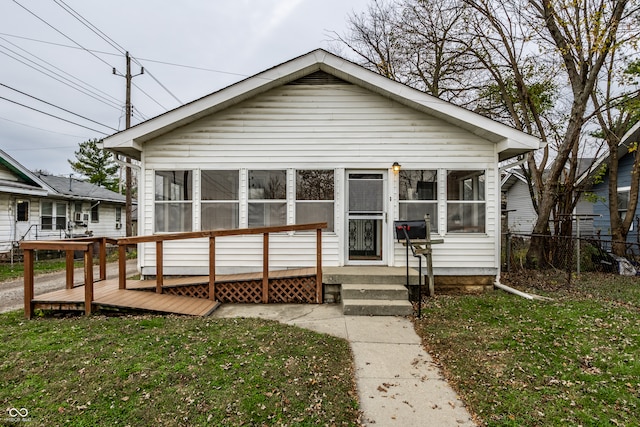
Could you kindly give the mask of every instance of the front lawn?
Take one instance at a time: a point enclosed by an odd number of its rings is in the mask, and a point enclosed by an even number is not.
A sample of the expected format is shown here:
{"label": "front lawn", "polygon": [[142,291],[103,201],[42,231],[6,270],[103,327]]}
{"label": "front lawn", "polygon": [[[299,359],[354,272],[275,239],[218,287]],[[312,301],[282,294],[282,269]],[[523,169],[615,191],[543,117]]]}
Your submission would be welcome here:
{"label": "front lawn", "polygon": [[595,274],[582,274],[567,290],[563,276],[524,273],[503,278],[504,283],[528,291],[553,297],[555,301],[531,301],[500,291],[496,291],[474,296],[440,296],[427,300],[422,319],[416,321],[416,329],[423,339],[428,351],[441,363],[449,380],[479,418],[488,426],[547,426],[551,425],[616,426],[640,426],[640,278]]}
{"label": "front lawn", "polygon": [[[99,316],[24,320],[22,310],[0,315],[0,404],[5,412],[0,415],[0,425],[29,420],[29,425],[113,426],[158,426],[263,425],[272,426],[337,425],[357,425],[359,416],[350,349],[345,340],[270,321],[257,319],[227,319],[148,316],[105,317]],[[28,410],[26,419],[16,412],[11,408]]]}

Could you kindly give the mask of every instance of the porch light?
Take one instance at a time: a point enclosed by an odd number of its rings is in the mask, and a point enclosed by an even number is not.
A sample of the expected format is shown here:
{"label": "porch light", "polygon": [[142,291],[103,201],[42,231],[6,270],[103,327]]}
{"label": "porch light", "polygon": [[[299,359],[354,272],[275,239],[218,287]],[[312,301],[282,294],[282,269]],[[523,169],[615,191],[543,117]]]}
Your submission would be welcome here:
{"label": "porch light", "polygon": [[392,169],[394,173],[398,173],[400,171],[401,167],[401,166],[398,162],[394,162],[392,166]]}

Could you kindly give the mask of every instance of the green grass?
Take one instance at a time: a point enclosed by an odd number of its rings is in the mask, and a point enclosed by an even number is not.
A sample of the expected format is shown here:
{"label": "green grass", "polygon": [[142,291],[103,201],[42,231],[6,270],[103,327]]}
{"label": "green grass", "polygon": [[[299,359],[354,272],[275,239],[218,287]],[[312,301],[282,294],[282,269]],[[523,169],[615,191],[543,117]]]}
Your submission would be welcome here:
{"label": "green grass", "polygon": [[[63,257],[58,259],[41,260],[34,262],[34,274],[42,274],[66,270],[66,261]],[[8,263],[0,263],[0,282],[7,280],[11,280],[24,277],[24,264],[21,262],[15,262],[13,264],[6,262]],[[115,262],[118,258],[118,251],[112,251],[107,258],[107,262]],[[137,254],[136,251],[129,251],[126,258],[131,259],[136,258]],[[76,268],[83,267],[84,263],[82,260],[73,262]],[[96,266],[99,262],[96,257],[93,262]]]}
{"label": "green grass", "polygon": [[499,291],[473,296],[441,296],[428,300],[421,320],[416,321],[416,328],[426,344],[427,349],[442,365],[448,378],[475,414],[488,426],[544,426],[548,425],[619,426],[640,426],[640,279],[587,273],[576,279],[568,290],[563,286],[564,276],[524,275],[511,277],[512,286],[553,297],[553,302],[531,301]]}
{"label": "green grass", "polygon": [[[327,425],[357,425],[358,411],[350,349],[345,340],[266,320],[138,316],[109,317],[99,316],[23,320],[21,310],[0,316],[0,408],[28,408],[31,425],[60,425],[83,426],[119,425],[140,426],[214,425],[229,426],[249,425],[284,426]],[[0,413],[0,424],[7,419]]]}

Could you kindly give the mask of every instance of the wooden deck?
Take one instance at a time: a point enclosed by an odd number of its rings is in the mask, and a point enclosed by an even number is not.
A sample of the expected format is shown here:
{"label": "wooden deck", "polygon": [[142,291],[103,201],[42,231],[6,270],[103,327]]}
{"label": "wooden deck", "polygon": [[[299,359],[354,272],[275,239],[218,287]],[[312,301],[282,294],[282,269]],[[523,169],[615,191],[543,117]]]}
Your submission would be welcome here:
{"label": "wooden deck", "polygon": [[[208,316],[220,306],[220,302],[207,299],[152,292],[156,290],[157,281],[153,279],[149,280],[128,280],[126,289],[119,289],[118,279],[112,279],[94,283],[94,293],[93,308],[113,308],[128,309],[196,316]],[[35,296],[32,301],[34,309],[55,310],[63,311],[68,310],[85,311],[85,293],[84,284],[70,289],[63,289]],[[175,278],[163,278],[163,289],[204,284],[208,284],[210,276],[191,276]],[[262,280],[263,272],[222,275],[216,275],[216,283],[239,283],[255,280]],[[269,279],[281,279],[310,276],[315,276],[316,268],[269,271]]]}

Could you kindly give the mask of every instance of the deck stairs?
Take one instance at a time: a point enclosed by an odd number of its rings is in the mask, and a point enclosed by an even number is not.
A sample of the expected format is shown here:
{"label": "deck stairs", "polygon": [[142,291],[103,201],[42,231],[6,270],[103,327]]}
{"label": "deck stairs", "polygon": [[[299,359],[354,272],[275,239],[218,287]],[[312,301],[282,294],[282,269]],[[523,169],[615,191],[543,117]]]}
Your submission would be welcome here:
{"label": "deck stairs", "polygon": [[[325,267],[323,275],[324,286],[339,285],[339,299],[345,315],[372,316],[406,316],[413,314],[413,305],[409,300],[409,291],[406,285],[407,281],[406,267],[345,267],[329,268]],[[418,283],[418,276],[416,271],[410,268],[409,284],[413,285]]]}

